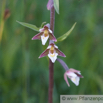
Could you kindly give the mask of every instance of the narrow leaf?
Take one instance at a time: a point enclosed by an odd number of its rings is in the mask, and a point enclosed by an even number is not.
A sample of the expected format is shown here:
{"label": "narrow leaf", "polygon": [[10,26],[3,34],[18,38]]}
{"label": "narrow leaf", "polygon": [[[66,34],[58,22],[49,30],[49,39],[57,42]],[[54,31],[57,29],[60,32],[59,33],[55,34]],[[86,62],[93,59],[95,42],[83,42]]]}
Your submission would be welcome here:
{"label": "narrow leaf", "polygon": [[57,39],[57,43],[59,41],[62,41],[66,39],[70,34],[74,28],[76,24],[76,21],[74,24],[68,32],[61,36]]}
{"label": "narrow leaf", "polygon": [[57,13],[59,14],[59,0],[53,0],[54,2],[54,7]]}
{"label": "narrow leaf", "polygon": [[24,26],[36,31],[39,31],[39,28],[34,25],[22,22],[17,21],[18,23]]}
{"label": "narrow leaf", "polygon": [[42,23],[40,28],[43,28],[46,23],[47,22],[44,22]]}

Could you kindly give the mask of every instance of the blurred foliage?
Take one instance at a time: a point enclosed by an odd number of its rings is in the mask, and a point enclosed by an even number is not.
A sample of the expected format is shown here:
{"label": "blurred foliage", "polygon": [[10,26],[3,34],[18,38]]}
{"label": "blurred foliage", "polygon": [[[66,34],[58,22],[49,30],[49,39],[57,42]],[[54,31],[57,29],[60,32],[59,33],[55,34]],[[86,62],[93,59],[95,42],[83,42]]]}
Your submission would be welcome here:
{"label": "blurred foliage", "polygon": [[[32,41],[31,38],[38,33],[30,29],[22,26],[15,21],[19,21],[37,25],[35,26],[40,27],[41,23],[45,22],[49,23],[50,19],[50,11],[47,11],[46,5],[48,0],[40,1],[42,0],[7,0],[4,2],[2,2],[6,0],[0,0],[0,31],[2,27],[4,32],[0,32],[2,36],[0,43],[0,103],[47,103],[48,99],[48,62],[47,58],[37,59],[42,52],[46,48],[41,45],[41,41],[38,40]],[[84,78],[80,80],[80,84],[77,88],[69,79],[70,87],[68,87],[64,80],[63,76],[65,71],[62,67],[58,62],[55,63],[54,78],[54,96],[53,94],[54,103],[59,103],[60,95],[81,94],[103,94],[103,36],[103,0],[60,0],[60,12],[59,16],[56,12],[55,25],[55,29],[54,33],[57,38],[68,31],[75,22],[77,22],[76,26],[69,37],[62,42],[58,43],[59,49],[64,52],[67,57],[62,59],[67,63],[70,68],[74,68],[81,71]],[[9,12],[10,17],[9,17],[4,20],[3,15],[6,9],[9,9],[10,13]],[[1,26],[3,21],[4,21],[4,26]]]}

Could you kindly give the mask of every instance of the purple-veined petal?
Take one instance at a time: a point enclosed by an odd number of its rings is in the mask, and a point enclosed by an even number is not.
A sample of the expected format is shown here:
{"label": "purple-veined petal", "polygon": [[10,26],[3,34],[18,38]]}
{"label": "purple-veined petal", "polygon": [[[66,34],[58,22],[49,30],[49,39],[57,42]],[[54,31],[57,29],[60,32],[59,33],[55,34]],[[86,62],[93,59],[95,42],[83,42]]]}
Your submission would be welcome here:
{"label": "purple-veined petal", "polygon": [[55,53],[52,53],[54,54],[49,53],[48,56],[54,64],[55,60],[56,62],[57,56],[59,54]]}
{"label": "purple-veined petal", "polygon": [[48,55],[49,51],[49,49],[47,49],[38,57],[40,58]]}
{"label": "purple-veined petal", "polygon": [[45,44],[47,41],[49,37],[49,34],[46,38],[43,34],[41,37],[42,45],[46,45]]}
{"label": "purple-veined petal", "polygon": [[56,42],[57,41],[55,37],[52,33],[48,33],[50,34],[50,40],[52,40]]}
{"label": "purple-veined petal", "polygon": [[59,56],[66,57],[64,53],[59,50],[60,49],[55,48],[55,49]]}
{"label": "purple-veined petal", "polygon": [[41,35],[44,33],[42,32],[40,33],[39,33],[32,38],[32,40],[39,39],[41,39]]}
{"label": "purple-veined petal", "polygon": [[64,77],[64,79],[66,82],[68,86],[70,86],[68,81],[67,78],[67,74],[65,72]]}
{"label": "purple-veined petal", "polygon": [[83,78],[83,76],[81,74],[77,73],[75,73],[78,77]]}

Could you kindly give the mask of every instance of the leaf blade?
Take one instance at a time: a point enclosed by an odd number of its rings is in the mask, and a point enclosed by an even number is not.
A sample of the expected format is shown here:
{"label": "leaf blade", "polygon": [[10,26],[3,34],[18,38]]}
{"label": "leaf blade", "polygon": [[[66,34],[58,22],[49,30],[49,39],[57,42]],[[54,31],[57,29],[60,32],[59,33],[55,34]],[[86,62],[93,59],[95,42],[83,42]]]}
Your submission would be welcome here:
{"label": "leaf blade", "polygon": [[17,22],[22,25],[31,29],[37,31],[39,31],[39,28],[34,25],[28,23],[16,21]]}
{"label": "leaf blade", "polygon": [[54,2],[54,7],[57,13],[59,14],[59,0],[53,0]]}
{"label": "leaf blade", "polygon": [[76,21],[68,32],[67,32],[63,35],[58,38],[57,39],[57,43],[59,41],[63,41],[64,40],[70,35],[76,24]]}

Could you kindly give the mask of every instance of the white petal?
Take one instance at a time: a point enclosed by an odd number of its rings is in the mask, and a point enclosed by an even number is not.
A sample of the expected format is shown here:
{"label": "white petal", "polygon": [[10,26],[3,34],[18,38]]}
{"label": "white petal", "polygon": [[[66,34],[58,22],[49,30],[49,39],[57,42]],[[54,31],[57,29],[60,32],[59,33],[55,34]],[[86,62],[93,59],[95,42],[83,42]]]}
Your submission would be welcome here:
{"label": "white petal", "polygon": [[58,46],[54,45],[55,48],[58,48]]}
{"label": "white petal", "polygon": [[77,77],[77,75],[75,73],[71,72],[70,72],[66,74],[70,77]]}
{"label": "white petal", "polygon": [[42,35],[41,37],[42,45],[46,45],[45,44],[47,41],[49,37],[49,36],[46,37]]}
{"label": "white petal", "polygon": [[48,29],[51,34],[53,32],[49,29]]}
{"label": "white petal", "polygon": [[44,28],[39,29],[40,32],[43,32],[44,30]]}
{"label": "white petal", "polygon": [[50,45],[46,48],[49,49],[51,48],[51,45]]}
{"label": "white petal", "polygon": [[72,77],[71,80],[77,87],[79,84],[80,77],[79,79],[78,75],[77,77]]}
{"label": "white petal", "polygon": [[55,53],[52,53],[54,54],[49,53],[48,56],[54,64],[55,60],[56,62],[57,56],[59,54]]}
{"label": "white petal", "polygon": [[82,73],[78,72],[76,73],[80,74]]}

